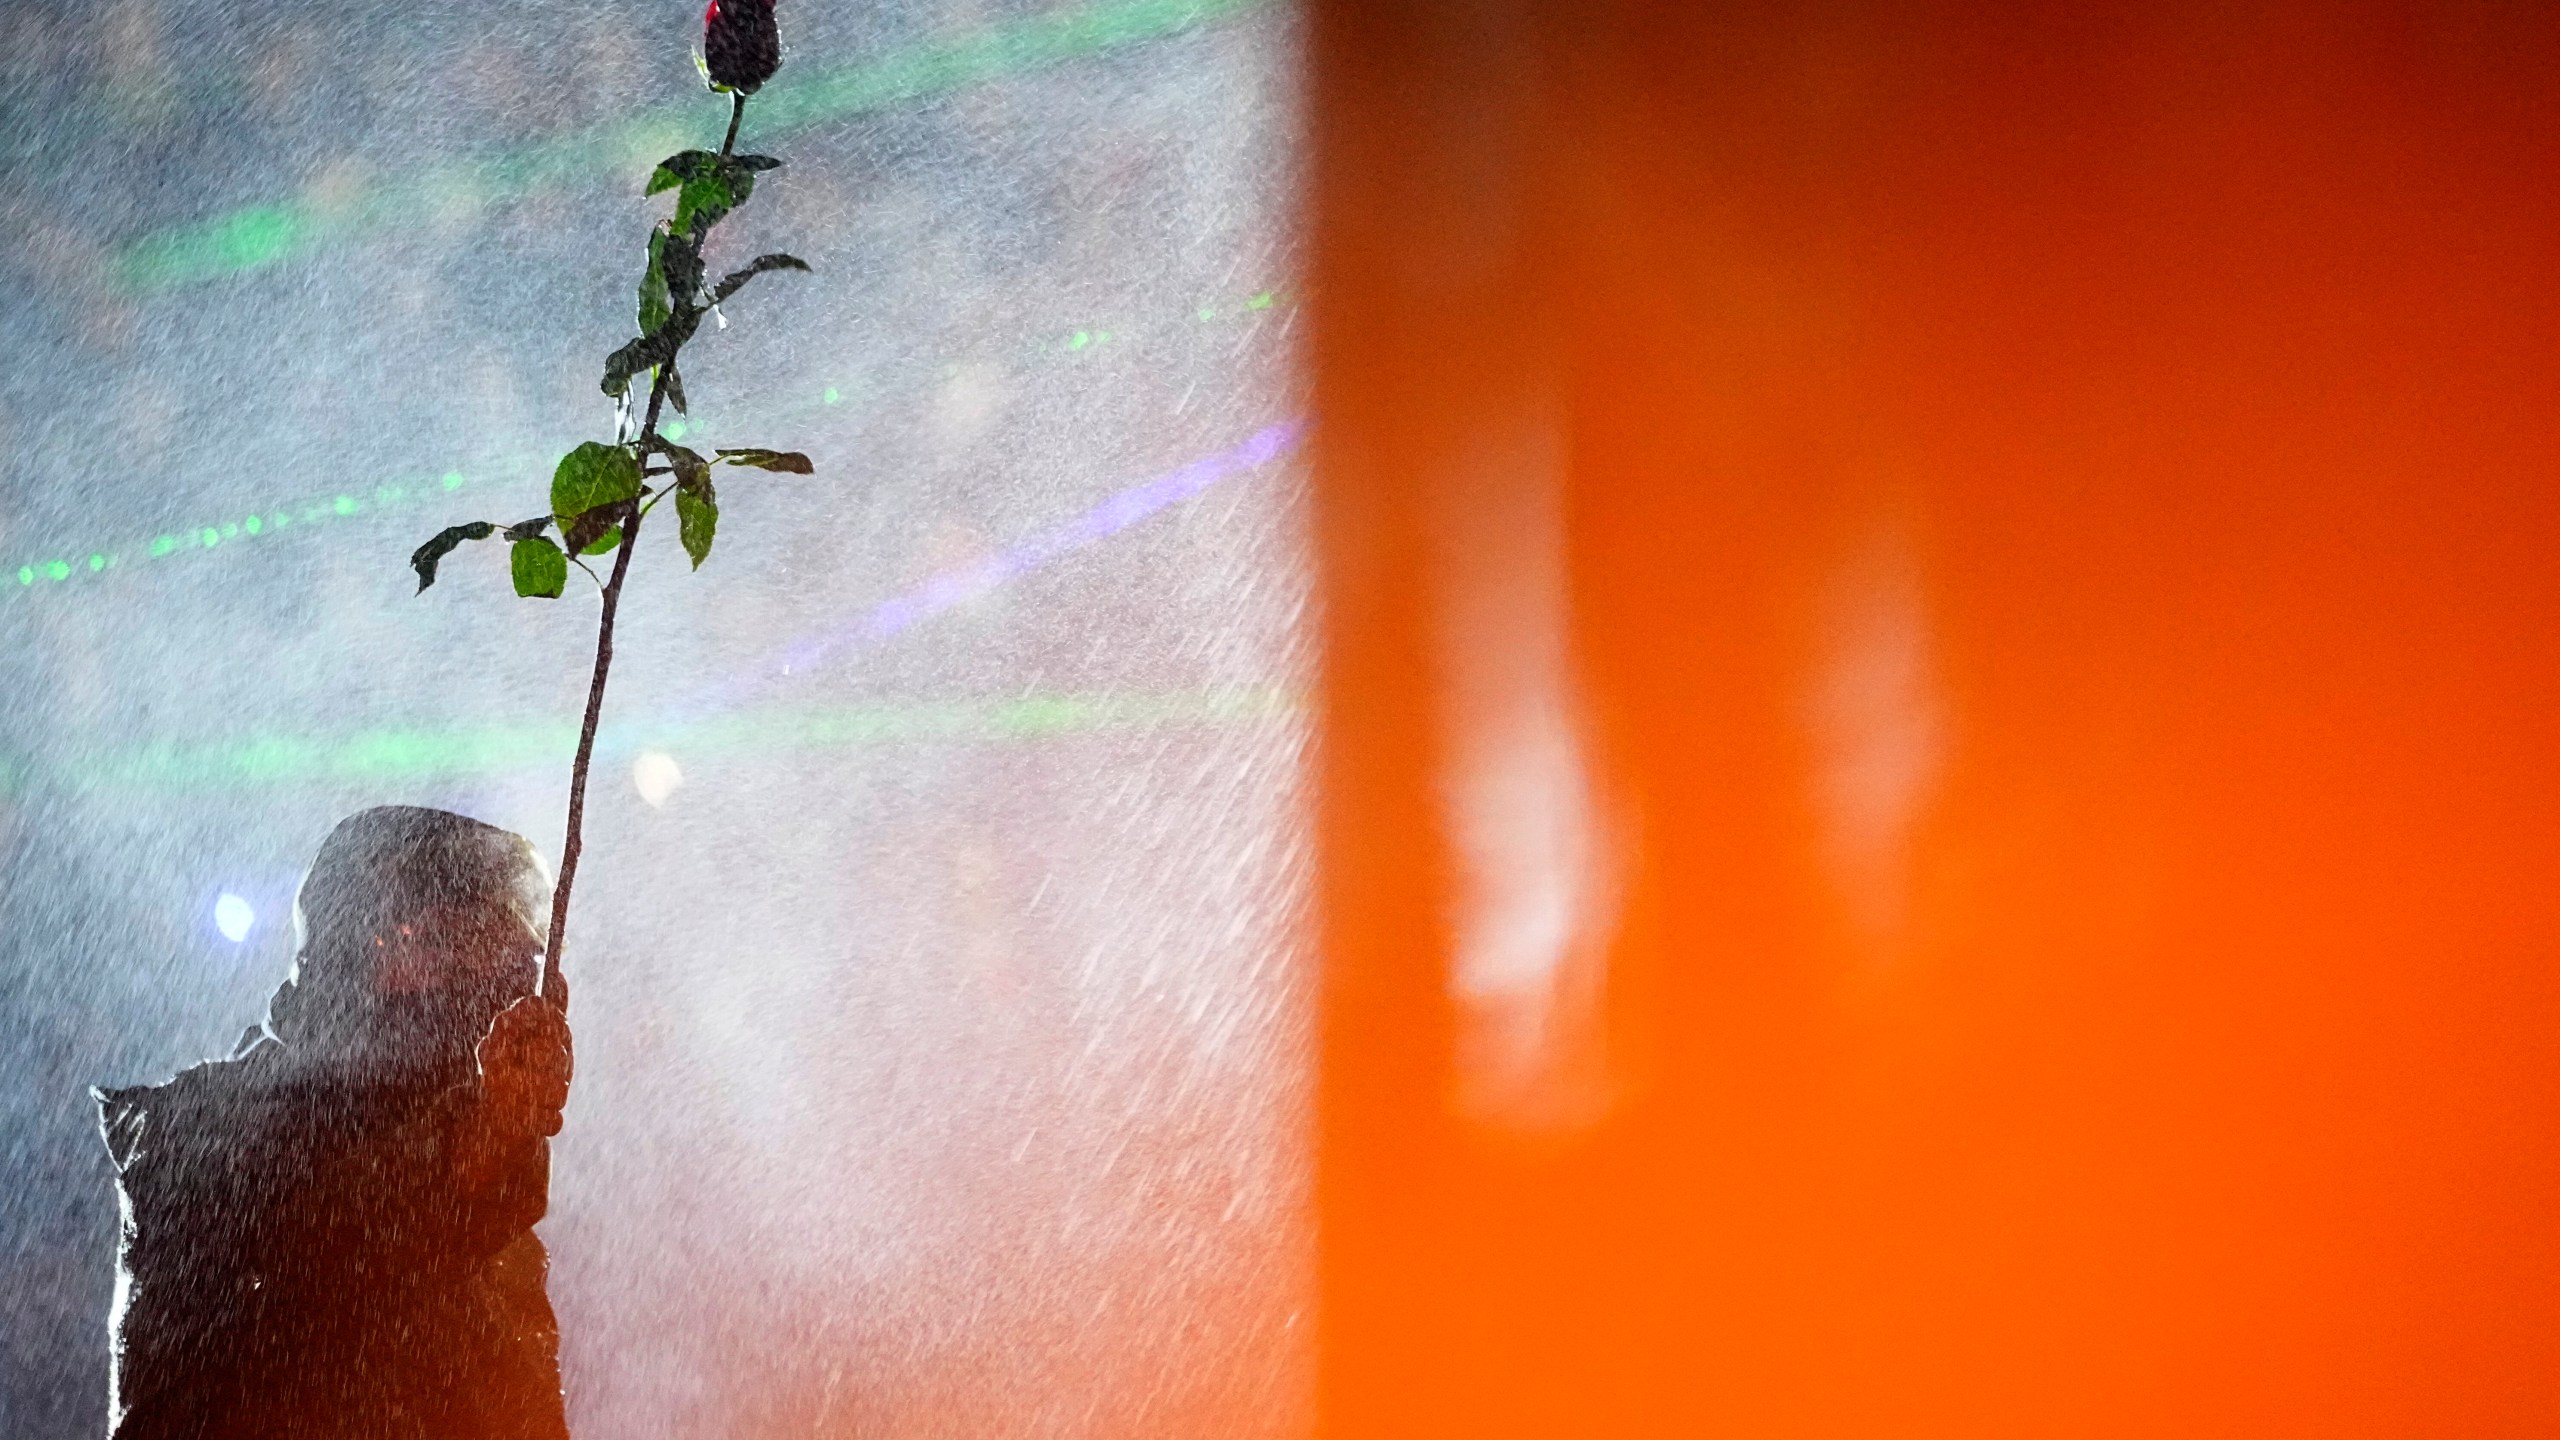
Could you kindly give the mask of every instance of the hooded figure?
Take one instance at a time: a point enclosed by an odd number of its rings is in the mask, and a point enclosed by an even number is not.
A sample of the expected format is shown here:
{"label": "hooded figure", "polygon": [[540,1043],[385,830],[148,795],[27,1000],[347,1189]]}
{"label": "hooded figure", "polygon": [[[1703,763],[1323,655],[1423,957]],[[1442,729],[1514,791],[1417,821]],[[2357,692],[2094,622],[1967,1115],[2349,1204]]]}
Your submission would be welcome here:
{"label": "hooded figure", "polygon": [[302,946],[294,972],[234,1057],[200,1064],[159,1085],[98,1092],[102,1129],[118,1178],[123,1227],[112,1329],[111,1423],[114,1440],[565,1440],[555,1322],[545,1292],[546,1253],[531,1228],[547,1208],[548,1136],[558,1132],[571,1064],[562,995],[535,999],[548,906],[547,879],[523,838],[445,811],[384,806],[345,819],[324,842],[296,902]]}

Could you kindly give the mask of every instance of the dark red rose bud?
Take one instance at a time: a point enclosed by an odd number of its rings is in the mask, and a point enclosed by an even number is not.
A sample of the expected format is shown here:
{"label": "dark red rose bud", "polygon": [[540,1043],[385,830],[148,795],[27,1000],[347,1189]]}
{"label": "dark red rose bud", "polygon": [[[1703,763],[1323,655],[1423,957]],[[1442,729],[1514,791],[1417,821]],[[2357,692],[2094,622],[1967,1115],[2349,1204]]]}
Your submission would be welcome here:
{"label": "dark red rose bud", "polygon": [[712,0],[705,13],[704,58],[707,75],[714,84],[751,94],[777,71],[781,62],[779,38],[773,0]]}

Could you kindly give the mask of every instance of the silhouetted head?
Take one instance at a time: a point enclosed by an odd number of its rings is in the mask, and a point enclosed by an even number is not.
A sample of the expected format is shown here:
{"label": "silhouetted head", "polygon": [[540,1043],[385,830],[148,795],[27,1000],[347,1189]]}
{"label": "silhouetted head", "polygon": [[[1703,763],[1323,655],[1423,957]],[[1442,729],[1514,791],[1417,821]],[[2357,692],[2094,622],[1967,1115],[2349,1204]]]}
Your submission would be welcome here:
{"label": "silhouetted head", "polygon": [[291,1046],[311,1052],[389,1061],[434,1062],[469,1053],[498,1012],[539,985],[550,883],[531,845],[521,836],[450,812],[394,805],[365,810],[339,823],[323,844],[296,897],[296,922],[302,941],[294,976],[271,1003],[269,1028]]}

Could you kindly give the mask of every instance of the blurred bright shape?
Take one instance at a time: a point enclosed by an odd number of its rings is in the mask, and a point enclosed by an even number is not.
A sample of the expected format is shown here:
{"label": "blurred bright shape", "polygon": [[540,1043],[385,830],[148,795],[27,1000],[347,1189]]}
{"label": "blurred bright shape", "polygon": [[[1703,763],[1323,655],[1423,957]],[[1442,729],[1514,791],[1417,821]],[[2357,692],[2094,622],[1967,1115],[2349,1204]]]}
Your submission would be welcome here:
{"label": "blurred bright shape", "polygon": [[446,490],[458,489],[464,482],[464,476],[457,471],[448,471],[441,478],[441,483]]}
{"label": "blurred bright shape", "polygon": [[49,578],[56,581],[65,580],[71,572],[67,563],[62,561],[55,561],[48,564],[46,572]]}
{"label": "blurred bright shape", "polygon": [[225,891],[216,900],[213,913],[215,928],[228,940],[236,944],[245,940],[256,919],[254,908],[243,897]]}
{"label": "blurred bright shape", "polygon": [[1449,991],[1457,1020],[1454,1100],[1474,1122],[1517,1132],[1560,1132],[1596,1124],[1610,1107],[1612,1089],[1604,1012],[1606,950],[1616,922],[1616,864],[1583,741],[1583,703],[1570,640],[1561,442],[1550,423],[1532,415],[1476,451],[1469,477],[1471,503],[1446,521],[1452,556],[1437,583],[1439,667],[1445,688],[1441,805],[1456,872]]}
{"label": "blurred bright shape", "polygon": [[346,495],[340,495],[335,498],[333,505],[335,512],[340,515],[351,515],[357,512],[358,505],[354,498]]}
{"label": "blurred bright shape", "polygon": [[684,780],[675,758],[663,751],[653,749],[641,753],[635,761],[633,771],[634,783],[642,799],[653,807],[661,807]]}

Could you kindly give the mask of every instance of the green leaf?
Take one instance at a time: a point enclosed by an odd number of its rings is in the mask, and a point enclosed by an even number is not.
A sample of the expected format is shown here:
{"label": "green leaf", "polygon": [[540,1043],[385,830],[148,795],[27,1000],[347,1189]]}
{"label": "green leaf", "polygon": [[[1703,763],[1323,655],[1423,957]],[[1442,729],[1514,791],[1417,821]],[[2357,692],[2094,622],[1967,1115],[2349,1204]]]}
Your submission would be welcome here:
{"label": "green leaf", "polygon": [[695,569],[699,568],[711,550],[718,520],[717,501],[710,497],[710,487],[706,483],[699,487],[689,485],[679,489],[675,499],[678,514],[680,539]]}
{"label": "green leaf", "polygon": [[419,576],[418,593],[435,583],[437,568],[442,558],[464,542],[486,539],[496,530],[494,522],[481,521],[450,527],[440,532],[414,552],[410,563]]}
{"label": "green leaf", "polygon": [[648,261],[638,292],[637,312],[639,328],[644,336],[654,332],[664,325],[672,311],[663,254],[668,235],[667,229],[653,229],[649,240]]}
{"label": "green leaf", "polygon": [[720,460],[730,464],[779,472],[813,474],[813,464],[808,456],[799,452],[784,452],[758,448],[723,449],[717,451]]}
{"label": "green leaf", "polygon": [[669,156],[653,169],[644,193],[653,195],[687,181],[717,174],[720,158],[713,152],[695,149]]}
{"label": "green leaf", "polygon": [[672,223],[676,232],[698,239],[738,204],[743,203],[752,187],[752,177],[715,174],[698,179],[685,181],[680,190]]}
{"label": "green leaf", "polygon": [[640,461],[629,446],[585,442],[564,456],[556,468],[552,488],[552,509],[564,525],[589,511],[637,497],[642,485]]}
{"label": "green leaf", "polygon": [[520,596],[535,598],[558,598],[565,588],[568,560],[561,548],[547,537],[536,536],[516,541],[511,549],[511,565],[514,587]]}
{"label": "green leaf", "polygon": [[705,272],[698,242],[683,233],[669,231],[663,243],[662,269],[672,309],[680,315],[695,308]]}
{"label": "green leaf", "polygon": [[667,457],[680,485],[707,485],[710,480],[710,463],[690,448],[671,442],[661,436],[651,436],[649,443],[651,449]]}
{"label": "green leaf", "polygon": [[724,159],[708,151],[690,150],[669,157],[653,170],[645,192],[652,195],[673,187],[679,193],[672,226],[677,233],[698,238],[735,208],[746,203],[752,195],[757,173],[779,167],[781,162],[769,156],[735,156]]}
{"label": "green leaf", "polygon": [[689,338],[692,326],[679,315],[655,332],[628,342],[607,358],[601,387],[607,395],[619,397],[625,393],[633,376],[650,370],[671,360],[685,338]]}
{"label": "green leaf", "polygon": [[576,554],[590,555],[609,551],[618,539],[623,511],[621,505],[596,507],[564,526],[562,543]]}
{"label": "green leaf", "polygon": [[744,267],[725,276],[710,294],[711,303],[717,304],[725,300],[758,274],[785,269],[809,272],[811,267],[798,258],[784,253],[776,252],[759,256]]}

